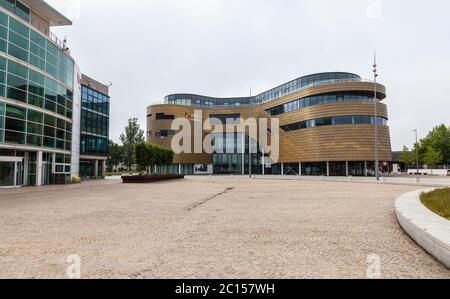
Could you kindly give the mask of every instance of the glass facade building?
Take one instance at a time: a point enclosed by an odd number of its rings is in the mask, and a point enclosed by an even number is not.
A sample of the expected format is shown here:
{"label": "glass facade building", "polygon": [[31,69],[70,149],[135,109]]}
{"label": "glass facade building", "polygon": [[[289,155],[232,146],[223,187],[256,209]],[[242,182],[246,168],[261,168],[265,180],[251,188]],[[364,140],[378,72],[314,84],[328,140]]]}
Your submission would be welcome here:
{"label": "glass facade building", "polygon": [[109,153],[109,127],[110,105],[110,98],[108,94],[109,87],[100,83],[85,75],[82,75],[81,112],[80,159],[80,177],[83,179],[90,179],[103,178],[105,175],[105,162]]}
{"label": "glass facade building", "polygon": [[[70,182],[73,175],[78,175],[82,92],[81,91],[81,74],[65,43],[56,38],[50,31],[51,26],[72,25],[70,21],[42,0],[32,1],[0,0],[0,187],[18,187]],[[86,152],[103,155],[107,152],[109,116],[109,98],[104,95],[93,94],[93,101],[85,104],[83,115],[87,120],[83,128],[87,135]]]}
{"label": "glass facade building", "polygon": [[[15,186],[42,184],[42,178],[37,178],[36,164],[38,159],[42,162],[44,152],[49,156],[51,176],[50,182],[70,181],[71,165],[73,100],[74,82],[74,62],[66,49],[59,46],[45,34],[32,26],[30,14],[31,9],[19,1],[4,0],[0,2],[0,148],[9,149],[0,156],[0,164],[13,157],[21,162],[15,166],[16,177]],[[11,185],[11,180],[6,184],[3,179],[2,185]]]}

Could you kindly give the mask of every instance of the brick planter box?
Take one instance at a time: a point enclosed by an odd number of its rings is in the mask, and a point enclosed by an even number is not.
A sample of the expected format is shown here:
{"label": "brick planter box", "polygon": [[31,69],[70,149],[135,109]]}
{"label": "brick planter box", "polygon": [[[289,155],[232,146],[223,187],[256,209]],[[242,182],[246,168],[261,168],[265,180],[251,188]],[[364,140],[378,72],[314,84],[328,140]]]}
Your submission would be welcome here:
{"label": "brick planter box", "polygon": [[182,179],[184,179],[184,175],[137,175],[135,176],[122,176],[123,183],[126,184],[150,183],[166,181]]}

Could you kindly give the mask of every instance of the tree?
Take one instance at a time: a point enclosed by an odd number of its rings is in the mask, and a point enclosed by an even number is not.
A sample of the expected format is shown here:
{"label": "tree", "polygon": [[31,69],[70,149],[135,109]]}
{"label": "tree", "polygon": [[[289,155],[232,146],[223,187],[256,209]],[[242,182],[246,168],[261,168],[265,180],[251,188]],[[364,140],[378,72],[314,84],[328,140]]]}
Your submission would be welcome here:
{"label": "tree", "polygon": [[157,145],[153,145],[145,142],[140,142],[134,145],[134,150],[136,159],[136,163],[139,165],[140,169],[144,169],[148,172],[149,167],[155,165],[159,166],[168,165],[172,165],[173,161],[174,152],[170,149],[166,149]]}
{"label": "tree", "polygon": [[134,148],[135,144],[139,143],[144,141],[144,131],[140,129],[140,125],[138,123],[138,118],[133,118],[128,120],[128,124],[125,128],[125,132],[121,134],[120,139],[123,145],[124,149],[124,161],[125,165],[127,165],[129,170],[131,170],[131,165],[135,163]]}
{"label": "tree", "polygon": [[439,150],[435,150],[433,147],[429,146],[428,146],[424,155],[422,159],[424,164],[425,164],[432,167],[442,162],[442,154]]}
{"label": "tree", "polygon": [[406,168],[407,173],[408,171],[408,167],[416,162],[416,159],[413,153],[405,146],[404,146],[402,155],[400,157],[400,162],[405,164]]}
{"label": "tree", "polygon": [[109,152],[110,150],[109,156],[106,162],[111,173],[114,169],[114,168],[124,162],[124,148],[118,144],[117,144],[110,140],[109,143]]}
{"label": "tree", "polygon": [[430,147],[434,150],[433,153],[440,152],[442,156],[442,161],[440,162],[449,163],[450,161],[450,129],[443,124],[436,127],[429,133],[427,137],[421,140],[420,149],[420,154],[423,158],[429,150]]}

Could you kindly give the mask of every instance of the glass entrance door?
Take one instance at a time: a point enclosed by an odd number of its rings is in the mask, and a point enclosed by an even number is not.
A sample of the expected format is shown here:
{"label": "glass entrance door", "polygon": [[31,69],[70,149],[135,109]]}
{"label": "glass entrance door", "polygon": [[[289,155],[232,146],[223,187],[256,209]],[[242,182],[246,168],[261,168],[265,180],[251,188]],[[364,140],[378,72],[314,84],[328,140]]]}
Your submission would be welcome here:
{"label": "glass entrance door", "polygon": [[14,187],[15,185],[15,166],[16,162],[1,162],[0,160],[0,188],[9,187]]}
{"label": "glass entrance door", "polygon": [[42,169],[42,185],[48,185],[51,183],[51,179],[52,163],[50,162],[43,162]]}
{"label": "glass entrance door", "polygon": [[24,170],[23,163],[22,161],[20,162],[16,162],[16,187],[23,186],[24,181],[23,178]]}
{"label": "glass entrance door", "polygon": [[24,171],[23,162],[23,158],[15,157],[0,157],[0,188],[8,188],[21,187],[24,181],[23,178]]}

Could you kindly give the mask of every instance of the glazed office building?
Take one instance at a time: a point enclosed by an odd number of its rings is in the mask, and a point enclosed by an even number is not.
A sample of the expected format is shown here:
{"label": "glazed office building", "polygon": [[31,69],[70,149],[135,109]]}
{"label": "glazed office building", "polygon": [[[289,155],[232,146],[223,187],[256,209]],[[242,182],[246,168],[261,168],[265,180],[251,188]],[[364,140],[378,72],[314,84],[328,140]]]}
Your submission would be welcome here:
{"label": "glazed office building", "polygon": [[79,176],[81,97],[81,74],[65,43],[56,38],[50,31],[51,26],[59,26],[72,25],[69,20],[42,0],[0,0],[0,187],[38,186],[48,184],[70,182],[72,176]]}
{"label": "glazed office building", "polygon": [[[219,174],[248,174],[251,170],[253,174],[266,174],[344,176],[370,176],[375,174],[375,124],[378,128],[379,158],[382,162],[391,162],[391,148],[387,106],[382,102],[386,97],[386,88],[380,84],[376,84],[378,99],[374,100],[375,84],[351,73],[332,72],[305,76],[253,97],[231,98],[217,98],[188,94],[177,94],[166,96],[164,104],[148,106],[148,121],[147,138],[148,142],[171,148],[171,139],[177,132],[172,131],[171,126],[174,119],[193,115],[194,110],[202,110],[204,121],[209,118],[235,120],[253,118],[279,119],[280,151],[279,162],[267,166],[268,157],[263,159],[262,153],[248,155],[249,137],[243,139],[241,133],[231,133],[215,134],[213,154],[190,154],[186,153],[175,155],[174,165],[155,169],[160,173],[164,172],[190,174],[210,173]],[[242,147],[241,140],[245,140],[246,154],[242,155],[237,149]],[[375,119],[375,102],[379,111]]]}
{"label": "glazed office building", "polygon": [[82,75],[82,94],[81,117],[80,161],[80,178],[85,179],[83,180],[105,178],[106,162],[109,152],[108,148],[109,136],[109,118],[110,110],[109,106],[110,102],[109,91],[109,87],[85,75]]}

